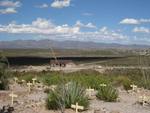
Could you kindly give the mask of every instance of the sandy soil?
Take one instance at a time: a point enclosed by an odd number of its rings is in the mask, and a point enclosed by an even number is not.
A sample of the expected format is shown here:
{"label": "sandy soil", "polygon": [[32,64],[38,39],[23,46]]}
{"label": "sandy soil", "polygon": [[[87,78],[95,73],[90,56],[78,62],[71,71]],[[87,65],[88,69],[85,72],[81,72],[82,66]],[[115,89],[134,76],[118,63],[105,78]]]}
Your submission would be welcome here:
{"label": "sandy soil", "polygon": [[[11,103],[11,99],[9,96],[9,95],[13,89],[14,93],[18,95],[18,98],[15,98],[14,106],[15,110],[13,113],[61,113],[58,111],[52,111],[46,110],[45,105],[45,101],[47,97],[47,94],[44,93],[44,90],[42,90],[39,88],[34,87],[31,93],[28,92],[28,90],[27,86],[23,86],[16,84],[12,84],[11,87],[12,88],[8,91],[0,91],[0,107],[4,106],[2,105],[7,105]],[[150,96],[150,91],[142,89],[137,93],[133,93],[135,94],[129,93],[127,93],[127,92],[123,90],[119,90],[119,102],[106,102],[95,99],[97,98],[92,99],[94,100],[90,100],[90,106],[88,110],[81,112],[84,113],[150,113],[150,105],[143,106],[137,103],[138,99],[138,97],[144,93],[145,94],[148,96]],[[69,109],[64,112],[66,113],[75,113],[75,111],[71,109]],[[94,96],[95,97],[95,94]]]}
{"label": "sandy soil", "polygon": [[91,103],[91,108],[94,109],[105,108],[107,112],[112,111],[118,111],[120,113],[150,113],[150,106],[144,106],[144,107],[137,103],[138,99],[138,95],[135,95],[129,94],[125,92],[119,94],[120,96],[120,102],[114,102],[116,103],[112,102],[111,103],[109,102],[105,102],[97,100],[92,100]]}

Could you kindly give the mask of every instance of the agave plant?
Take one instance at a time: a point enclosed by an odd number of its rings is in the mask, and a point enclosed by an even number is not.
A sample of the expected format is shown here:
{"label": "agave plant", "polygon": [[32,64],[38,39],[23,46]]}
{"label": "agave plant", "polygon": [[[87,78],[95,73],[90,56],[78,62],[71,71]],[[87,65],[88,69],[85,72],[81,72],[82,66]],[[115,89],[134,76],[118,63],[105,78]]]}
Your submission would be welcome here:
{"label": "agave plant", "polygon": [[52,91],[51,90],[48,96],[47,103],[47,108],[50,109],[59,109],[59,108],[61,109],[62,107],[69,108],[71,107],[71,104],[75,104],[77,102],[81,105],[85,107],[83,108],[87,108],[89,104],[88,98],[87,98],[85,94],[85,90],[82,86],[81,88],[81,85],[75,82],[70,82],[69,84],[65,85],[61,85],[56,88],[56,90]]}
{"label": "agave plant", "polygon": [[103,100],[108,102],[117,101],[118,95],[118,93],[116,89],[111,86],[107,85],[105,86],[101,86],[98,90],[98,91],[97,95],[96,95],[98,99]]}

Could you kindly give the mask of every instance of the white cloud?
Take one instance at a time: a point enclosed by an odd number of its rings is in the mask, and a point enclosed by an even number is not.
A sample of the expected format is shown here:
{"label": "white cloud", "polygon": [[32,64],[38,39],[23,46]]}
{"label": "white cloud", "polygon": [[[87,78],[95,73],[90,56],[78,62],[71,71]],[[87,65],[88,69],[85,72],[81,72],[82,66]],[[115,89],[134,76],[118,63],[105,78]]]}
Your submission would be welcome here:
{"label": "white cloud", "polygon": [[150,29],[143,27],[135,27],[133,30],[133,32],[140,33],[150,33]]}
{"label": "white cloud", "polygon": [[81,28],[75,27],[69,27],[68,25],[56,26],[55,24],[51,23],[51,21],[45,19],[39,18],[36,19],[38,20],[33,21],[32,24],[23,24],[19,25],[14,23],[11,23],[6,26],[2,26],[1,24],[0,31],[0,32],[13,33],[28,33],[39,34],[43,34],[47,35],[49,34],[70,33],[78,33],[80,29]]}
{"label": "white cloud", "polygon": [[145,23],[150,23],[150,19],[141,19],[138,21]]}
{"label": "white cloud", "polygon": [[96,28],[96,26],[91,23],[85,24],[84,24],[79,21],[77,21],[75,25],[75,26],[79,27],[88,28]]}
{"label": "white cloud", "polygon": [[49,20],[48,20],[41,18],[37,18],[37,20],[33,21],[32,24],[33,26],[38,28],[43,29],[53,28],[54,27],[53,23]]}
{"label": "white cloud", "polygon": [[14,8],[7,8],[5,9],[0,9],[0,14],[10,14],[17,13],[16,9]]}
{"label": "white cloud", "polygon": [[128,37],[120,33],[116,32],[112,30],[110,30],[105,26],[103,27],[99,30],[99,35],[107,39],[111,38],[110,39],[112,40],[121,39],[127,39]]}
{"label": "white cloud", "polygon": [[85,26],[88,28],[96,28],[96,26],[91,23],[89,23]]}
{"label": "white cloud", "polygon": [[120,23],[121,24],[139,24],[141,23],[137,20],[132,18],[125,18],[127,19],[123,19]]}
{"label": "white cloud", "polygon": [[14,1],[8,0],[2,0],[4,1],[0,1],[0,6],[7,7],[20,7],[21,5],[20,1],[12,2]]}
{"label": "white cloud", "polygon": [[51,5],[51,7],[56,8],[60,8],[69,7],[71,2],[71,0],[54,0],[54,1]]}
{"label": "white cloud", "polygon": [[101,32],[106,32],[107,31],[107,27],[105,26],[101,28],[100,31]]}
{"label": "white cloud", "polygon": [[34,7],[41,8],[48,8],[50,6],[48,4],[44,3],[41,5],[36,6]]}
{"label": "white cloud", "polygon": [[[53,23],[49,20],[41,18],[38,18],[30,24],[18,24],[15,22],[11,22],[10,24],[6,25],[0,25],[0,33],[4,33],[19,34],[33,34],[40,35],[44,36],[48,38],[53,38],[53,39],[57,38],[71,40],[85,40],[98,41],[105,40],[109,41],[109,40],[113,41],[118,40],[123,40],[127,38],[129,37],[123,35],[120,33],[110,30],[106,27],[102,27],[99,31],[87,32],[84,31],[84,32],[80,30],[81,26],[86,26],[90,27],[92,26],[91,24],[87,24],[85,25],[80,22],[79,24],[79,22],[72,26],[70,26],[66,24],[61,25],[57,25]],[[75,25],[77,24],[81,25],[79,26]]]}
{"label": "white cloud", "polygon": [[150,19],[138,19],[130,18],[126,18],[122,20],[121,19],[120,24],[133,24],[133,25],[145,23],[150,23]]}
{"label": "white cloud", "polygon": [[17,13],[17,12],[16,8],[21,6],[22,5],[20,1],[13,2],[12,0],[4,0],[0,1],[0,6],[2,7],[6,7],[2,9],[0,9],[0,14],[10,14]]}

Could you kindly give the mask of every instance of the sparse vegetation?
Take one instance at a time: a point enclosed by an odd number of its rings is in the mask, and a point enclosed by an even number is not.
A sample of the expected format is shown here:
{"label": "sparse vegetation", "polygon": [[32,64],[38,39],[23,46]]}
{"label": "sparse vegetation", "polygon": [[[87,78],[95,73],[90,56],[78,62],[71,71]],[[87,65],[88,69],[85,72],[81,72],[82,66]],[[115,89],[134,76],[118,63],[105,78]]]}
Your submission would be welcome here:
{"label": "sparse vegetation", "polygon": [[[104,76],[98,72],[97,71],[89,70],[83,70],[81,71],[69,73],[64,73],[64,77],[63,75],[64,81],[66,83],[72,81],[78,82],[79,83],[83,86],[87,88],[90,87],[96,89],[98,89],[99,85],[99,84],[103,83],[107,83],[109,84],[111,80],[109,77],[105,76]],[[61,83],[61,76],[60,72],[42,72],[38,73],[34,72],[18,73],[15,72],[13,75],[18,77],[20,80],[25,79],[23,80],[30,81],[33,77],[37,76],[38,81],[40,81],[44,83],[44,84],[49,86],[52,85],[56,85],[60,83]]]}
{"label": "sparse vegetation", "polygon": [[[119,69],[107,70],[103,73],[100,73],[96,71],[90,70],[84,70],[76,72],[69,73],[65,73],[64,76],[64,82],[66,83],[72,81],[78,82],[79,83],[83,86],[86,87],[90,87],[98,90],[99,84],[103,83],[110,84],[116,86],[123,86],[125,90],[127,90],[131,89],[130,85],[133,84],[139,85],[137,86],[139,87],[143,87],[149,89],[150,89],[150,71],[147,69],[133,68],[135,69],[129,69],[123,68],[125,69]],[[31,79],[35,76],[37,76],[38,81],[40,81],[44,83],[46,85],[55,85],[59,84],[61,80],[60,73],[61,72],[24,72],[20,73],[16,72],[17,73],[12,74],[19,77],[19,79],[24,79],[27,81],[31,81]],[[115,65],[114,63],[120,63],[119,66],[122,62],[123,66],[125,62],[126,63],[130,66],[134,63],[137,63],[133,66],[149,66],[149,56],[143,56],[144,62],[148,62],[147,64],[143,63],[143,64],[138,62],[139,58],[138,56],[135,56],[131,57],[118,59],[109,60],[107,62],[103,62],[108,65],[109,65],[109,61],[110,63]],[[142,60],[141,62],[143,62]]]}
{"label": "sparse vegetation", "polygon": [[[76,72],[68,73],[64,73],[63,77],[65,83],[72,81],[78,82],[79,83],[83,86],[87,88],[90,87],[96,89],[100,88],[99,87],[99,84],[104,83],[109,84],[115,86],[123,86],[125,90],[127,90],[131,89],[130,85],[133,84],[139,85],[137,86],[140,87],[144,87],[148,89],[149,85],[146,84],[149,84],[149,79],[150,71],[147,70],[146,73],[146,80],[142,73],[140,69],[115,69],[113,70],[106,70],[105,74],[104,72],[103,74],[96,71],[90,70],[84,70]],[[36,76],[38,80],[38,81],[42,82],[46,85],[50,86],[51,85],[55,85],[60,84],[61,80],[61,77],[60,72],[24,72],[20,73],[18,72],[14,72],[13,75],[18,77],[21,81],[23,79],[27,81],[31,81],[32,78]]]}

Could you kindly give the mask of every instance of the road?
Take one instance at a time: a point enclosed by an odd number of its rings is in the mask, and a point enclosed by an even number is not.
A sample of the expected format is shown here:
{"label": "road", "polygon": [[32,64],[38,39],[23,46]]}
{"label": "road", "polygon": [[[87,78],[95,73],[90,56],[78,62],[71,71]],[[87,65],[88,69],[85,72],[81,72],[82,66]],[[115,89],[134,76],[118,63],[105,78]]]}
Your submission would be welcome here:
{"label": "road", "polygon": [[58,67],[53,67],[49,68],[51,67],[47,65],[43,66],[25,66],[11,67],[10,69],[11,71],[26,72],[37,71],[35,72],[48,71],[61,71],[59,70],[66,72],[66,73],[79,71],[80,70],[89,70],[89,69],[98,71],[99,72],[103,72],[108,69],[110,70],[117,69],[150,69],[150,67],[146,67],[132,66],[109,66],[105,67],[107,66],[93,65],[89,65],[82,64],[78,65],[72,65],[65,67],[60,67],[62,68]]}

